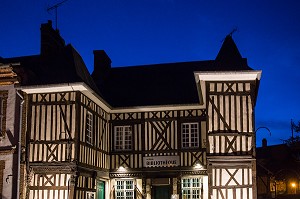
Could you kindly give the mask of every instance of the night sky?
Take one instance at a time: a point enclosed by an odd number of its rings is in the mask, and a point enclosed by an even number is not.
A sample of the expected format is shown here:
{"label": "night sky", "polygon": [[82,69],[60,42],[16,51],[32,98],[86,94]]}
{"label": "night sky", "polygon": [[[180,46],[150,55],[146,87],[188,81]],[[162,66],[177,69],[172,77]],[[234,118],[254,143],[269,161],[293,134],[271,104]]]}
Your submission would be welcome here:
{"label": "night sky", "polygon": [[[262,77],[256,109],[256,127],[268,127],[272,133],[271,137],[267,130],[262,128],[257,131],[257,145],[261,147],[261,138],[267,138],[269,145],[282,143],[282,139],[287,139],[291,134],[290,121],[300,121],[300,93],[299,89],[300,77],[300,0],[238,0],[234,1],[226,0],[215,1],[207,0],[68,0],[58,8],[58,30],[67,43],[71,43],[81,55],[90,71],[93,72],[93,50],[104,49],[111,59],[113,67],[188,61],[214,60],[226,35],[236,28],[239,29],[232,35],[243,57],[248,58],[248,63],[254,70],[262,70]],[[0,0],[0,56],[4,58],[39,54],[40,46],[40,24],[52,20],[55,29],[55,9],[47,13],[48,8],[62,1],[54,0]]]}

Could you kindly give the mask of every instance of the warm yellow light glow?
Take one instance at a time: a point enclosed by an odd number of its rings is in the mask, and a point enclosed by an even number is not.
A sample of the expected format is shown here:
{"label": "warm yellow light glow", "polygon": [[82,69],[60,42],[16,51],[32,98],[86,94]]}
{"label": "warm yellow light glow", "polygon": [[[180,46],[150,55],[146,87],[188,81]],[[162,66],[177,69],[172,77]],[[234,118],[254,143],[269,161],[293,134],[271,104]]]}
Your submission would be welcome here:
{"label": "warm yellow light glow", "polygon": [[120,172],[125,172],[126,171],[125,167],[121,166],[118,168],[119,173]]}
{"label": "warm yellow light glow", "polygon": [[293,188],[297,186],[296,185],[295,183],[291,183],[291,185]]}
{"label": "warm yellow light glow", "polygon": [[194,167],[196,169],[202,169],[203,167],[200,163],[196,163]]}

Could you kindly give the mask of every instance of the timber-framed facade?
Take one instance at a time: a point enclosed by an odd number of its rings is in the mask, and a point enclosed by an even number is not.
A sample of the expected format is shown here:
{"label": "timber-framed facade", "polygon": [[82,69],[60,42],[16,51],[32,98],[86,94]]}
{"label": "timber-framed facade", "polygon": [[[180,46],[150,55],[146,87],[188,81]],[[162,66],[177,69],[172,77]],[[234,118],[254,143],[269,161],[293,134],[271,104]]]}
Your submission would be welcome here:
{"label": "timber-framed facade", "polygon": [[[17,98],[13,98],[18,108],[13,117],[18,125],[19,145],[7,149],[5,153],[15,153],[18,158],[18,168],[19,179],[12,178],[18,188],[12,197],[27,199],[96,199],[135,199],[159,199],[163,198],[182,199],[198,198],[203,199],[256,199],[256,176],[254,111],[261,73],[249,67],[246,59],[241,56],[231,36],[227,35],[215,60],[161,64],[115,68],[111,66],[111,60],[103,50],[94,50],[94,72],[90,75],[80,55],[70,44],[66,45],[57,31],[53,30],[51,22],[41,26],[41,55],[0,59],[10,71],[14,84],[10,83]],[[7,91],[3,88],[0,92],[1,103],[6,101],[2,97]],[[7,64],[18,63],[17,67]]]}

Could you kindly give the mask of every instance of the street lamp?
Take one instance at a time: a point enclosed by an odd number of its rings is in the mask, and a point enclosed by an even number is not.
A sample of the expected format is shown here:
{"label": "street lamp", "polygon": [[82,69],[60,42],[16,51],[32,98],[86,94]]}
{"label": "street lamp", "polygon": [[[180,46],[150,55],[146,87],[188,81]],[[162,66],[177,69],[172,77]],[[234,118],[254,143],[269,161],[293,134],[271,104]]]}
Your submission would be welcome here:
{"label": "street lamp", "polygon": [[294,194],[296,194],[296,183],[292,182],[291,185],[293,189],[294,187]]}
{"label": "street lamp", "polygon": [[271,132],[269,128],[262,126],[263,127],[259,127],[255,130],[255,134],[259,129],[265,128],[263,129],[266,129],[270,134],[271,137]]}

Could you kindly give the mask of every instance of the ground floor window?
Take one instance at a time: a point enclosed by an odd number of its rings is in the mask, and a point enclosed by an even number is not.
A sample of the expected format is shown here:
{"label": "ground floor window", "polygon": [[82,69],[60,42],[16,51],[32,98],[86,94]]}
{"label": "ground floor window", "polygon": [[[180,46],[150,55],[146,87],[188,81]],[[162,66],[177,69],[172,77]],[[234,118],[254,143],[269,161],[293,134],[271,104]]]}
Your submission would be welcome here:
{"label": "ground floor window", "polygon": [[120,180],[116,180],[115,193],[116,191],[116,199],[134,199],[134,181],[130,179],[124,179]]}
{"label": "ground floor window", "polygon": [[182,186],[182,199],[201,199],[202,197],[203,184],[203,180],[202,177],[189,177],[185,178],[182,178],[181,184]]}

